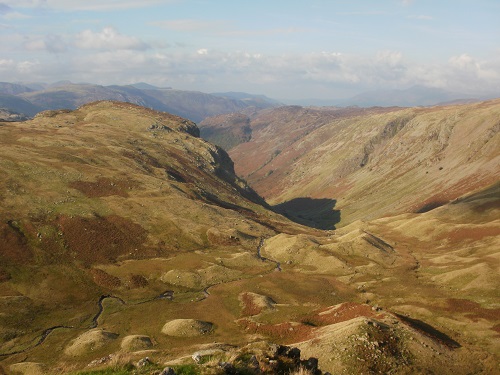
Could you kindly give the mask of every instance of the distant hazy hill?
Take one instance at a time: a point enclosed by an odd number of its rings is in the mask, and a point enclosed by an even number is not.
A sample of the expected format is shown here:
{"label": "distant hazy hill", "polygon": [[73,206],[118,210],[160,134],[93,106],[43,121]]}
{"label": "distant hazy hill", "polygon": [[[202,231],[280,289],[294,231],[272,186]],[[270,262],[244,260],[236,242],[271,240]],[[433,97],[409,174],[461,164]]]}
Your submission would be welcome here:
{"label": "distant hazy hill", "polygon": [[397,89],[389,90],[379,90],[362,93],[351,98],[340,101],[338,105],[356,105],[361,107],[380,106],[398,106],[403,107],[428,106],[465,99],[469,100],[475,98],[469,95],[447,91],[442,89],[422,86],[413,86],[413,87],[401,90]]}
{"label": "distant hazy hill", "polygon": [[144,90],[148,90],[165,89],[170,89],[170,87],[160,87],[148,84],[149,83],[147,83],[141,82],[130,85],[138,89]]}
{"label": "distant hazy hill", "polygon": [[112,100],[129,102],[140,105],[146,104],[139,95],[131,95],[125,91],[116,89],[112,87],[108,87],[86,84],[62,84],[40,91],[36,91],[22,94],[21,96],[39,107],[46,109],[75,109],[80,106],[87,103],[99,100]]}
{"label": "distant hazy hill", "polygon": [[0,108],[16,113],[23,114],[29,117],[31,117],[42,110],[43,108],[32,103],[30,101],[18,96],[6,94],[0,94]]}
{"label": "distant hazy hill", "polygon": [[145,91],[149,96],[154,98],[163,103],[166,111],[185,117],[197,122],[201,121],[206,117],[235,112],[251,107],[255,109],[260,109],[274,107],[278,105],[273,101],[267,101],[245,100],[227,97],[223,97],[212,94],[207,94],[202,92],[167,89],[168,90],[149,90]]}
{"label": "distant hazy hill", "polygon": [[4,94],[17,95],[22,93],[34,91],[34,90],[24,85],[12,83],[4,82],[0,82],[0,93]]}
{"label": "distant hazy hill", "polygon": [[[32,104],[32,108],[25,111],[14,102],[6,109],[32,116],[40,110],[73,109],[90,102],[101,100],[112,100],[128,102],[161,111],[172,113],[198,122],[209,116],[238,111],[250,107],[261,109],[280,105],[277,101],[262,96],[239,93],[235,95],[209,94],[200,92],[177,90],[166,88],[161,88],[145,83],[139,83],[132,85],[121,86],[117,85],[105,86],[90,84],[76,84],[66,81],[61,81],[50,85],[41,84],[37,86],[33,84],[26,85],[5,83],[0,83],[0,93],[14,95]],[[4,105],[9,104],[4,99]]]}
{"label": "distant hazy hill", "polygon": [[221,96],[219,97],[241,100],[249,102],[252,102],[256,104],[265,103],[273,103],[277,105],[283,105],[283,103],[273,99],[269,98],[264,95],[258,95],[250,94],[243,92],[225,92],[221,93],[212,93],[212,95]]}

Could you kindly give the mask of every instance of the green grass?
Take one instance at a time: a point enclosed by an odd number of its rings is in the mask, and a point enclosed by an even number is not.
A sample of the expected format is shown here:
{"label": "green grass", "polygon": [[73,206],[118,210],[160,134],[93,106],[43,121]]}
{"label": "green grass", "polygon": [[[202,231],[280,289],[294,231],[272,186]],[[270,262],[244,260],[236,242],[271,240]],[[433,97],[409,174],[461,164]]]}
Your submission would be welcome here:
{"label": "green grass", "polygon": [[173,366],[177,375],[196,375],[201,374],[201,372],[198,366],[194,364],[187,364],[185,365]]}
{"label": "green grass", "polygon": [[164,367],[154,364],[152,364],[138,368],[136,368],[133,364],[129,363],[122,366],[111,367],[109,368],[97,370],[87,371],[82,371],[74,373],[74,375],[120,375],[135,374],[139,375],[145,374],[143,375],[150,374],[156,370],[160,370]]}
{"label": "green grass", "polygon": [[80,375],[124,375],[129,374],[134,370],[130,370],[125,368],[118,369],[110,368],[108,369],[92,371],[79,372],[75,374]]}
{"label": "green grass", "polygon": [[[156,365],[151,365],[145,366],[141,368],[137,368],[131,364],[123,366],[91,371],[82,371],[73,374],[76,375],[125,375],[132,374],[143,375],[150,374],[156,370],[162,370],[164,367]],[[174,368],[176,375],[198,375],[202,373],[199,366],[192,364],[188,364],[184,365],[172,366]]]}

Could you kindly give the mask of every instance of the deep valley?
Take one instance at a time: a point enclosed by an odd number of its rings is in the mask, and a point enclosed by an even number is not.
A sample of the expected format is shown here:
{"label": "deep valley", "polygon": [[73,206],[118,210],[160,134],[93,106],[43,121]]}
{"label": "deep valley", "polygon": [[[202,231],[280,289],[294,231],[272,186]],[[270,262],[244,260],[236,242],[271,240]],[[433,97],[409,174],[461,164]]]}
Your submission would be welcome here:
{"label": "deep valley", "polygon": [[29,121],[0,122],[0,374],[85,374],[160,373],[167,366],[178,374],[296,374],[301,367],[305,374],[500,374],[500,134],[500,99],[470,104],[412,108],[329,108],[274,106],[235,108],[236,112],[206,118],[199,124],[175,115],[117,101],[97,101],[74,109],[42,111]]}

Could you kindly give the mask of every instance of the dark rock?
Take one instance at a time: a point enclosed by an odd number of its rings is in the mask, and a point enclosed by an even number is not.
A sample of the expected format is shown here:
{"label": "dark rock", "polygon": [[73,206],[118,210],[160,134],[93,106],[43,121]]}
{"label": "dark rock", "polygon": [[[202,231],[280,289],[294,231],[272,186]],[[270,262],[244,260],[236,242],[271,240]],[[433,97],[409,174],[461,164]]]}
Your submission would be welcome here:
{"label": "dark rock", "polygon": [[173,368],[169,367],[165,367],[159,375],[176,375],[176,374]]}
{"label": "dark rock", "polygon": [[318,370],[318,365],[319,363],[317,358],[312,357],[307,360],[301,361],[302,366],[308,370],[315,372]]}
{"label": "dark rock", "polygon": [[250,359],[248,363],[248,366],[249,368],[257,373],[261,372],[260,371],[260,366],[259,362],[254,354]]}
{"label": "dark rock", "polygon": [[290,347],[282,345],[279,345],[276,350],[275,355],[278,356],[285,356],[288,352],[290,349]]}
{"label": "dark rock", "polygon": [[300,349],[294,347],[290,349],[286,354],[287,357],[294,360],[300,360],[300,357],[301,353]]}
{"label": "dark rock", "polygon": [[277,348],[276,353],[276,357],[283,356],[283,357],[287,357],[294,360],[300,360],[300,353],[301,355],[300,349],[299,349],[295,347],[291,348],[287,346],[281,345]]}
{"label": "dark rock", "polygon": [[219,367],[223,369],[225,374],[230,375],[236,375],[238,372],[234,366],[231,363],[227,362],[219,362]]}
{"label": "dark rock", "polygon": [[270,371],[274,371],[275,373],[275,371],[278,367],[279,366],[279,362],[277,360],[273,360],[271,359],[268,364]]}
{"label": "dark rock", "polygon": [[144,367],[152,364],[152,363],[149,358],[150,357],[146,357],[144,358],[139,360],[137,364],[137,367]]}

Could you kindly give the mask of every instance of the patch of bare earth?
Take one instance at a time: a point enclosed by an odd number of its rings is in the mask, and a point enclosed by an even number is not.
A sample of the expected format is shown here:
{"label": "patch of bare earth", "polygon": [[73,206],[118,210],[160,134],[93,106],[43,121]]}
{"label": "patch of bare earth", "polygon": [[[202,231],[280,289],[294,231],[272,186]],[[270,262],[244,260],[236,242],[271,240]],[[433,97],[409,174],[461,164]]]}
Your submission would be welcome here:
{"label": "patch of bare earth", "polygon": [[102,270],[93,268],[89,271],[92,277],[94,282],[98,285],[108,289],[114,289],[120,287],[122,283],[121,283],[120,279],[114,276],[109,274]]}
{"label": "patch of bare earth", "polygon": [[343,322],[359,317],[363,317],[381,319],[384,317],[384,313],[379,313],[376,308],[366,304],[360,304],[353,302],[346,302],[339,305],[320,310],[319,312],[307,316],[302,319],[303,322],[316,326],[323,326]]}
{"label": "patch of bare earth", "polygon": [[126,218],[114,215],[103,217],[91,217],[93,218],[61,216],[58,220],[58,225],[65,239],[68,248],[74,258],[89,264],[98,263],[106,263],[114,261],[121,255],[133,253],[136,254],[146,240],[147,234],[146,230],[139,225]]}
{"label": "patch of bare earth", "polygon": [[464,299],[451,298],[447,300],[447,304],[446,311],[462,313],[467,317],[474,321],[478,321],[479,319],[483,319],[494,322],[500,320],[500,308],[494,308],[490,309],[481,307],[479,303]]}
{"label": "patch of bare earth", "polygon": [[244,318],[237,321],[238,325],[248,334],[257,334],[265,336],[265,337],[285,344],[290,343],[304,341],[313,338],[313,331],[314,327],[296,322],[286,322],[275,324],[269,324],[256,322],[248,318]]}
{"label": "patch of bare earth", "polygon": [[25,263],[30,261],[33,255],[22,232],[10,221],[7,223],[0,223],[0,255],[7,261],[11,261],[17,263]]}
{"label": "patch of bare earth", "polygon": [[123,180],[114,180],[107,178],[100,178],[96,181],[74,181],[69,183],[69,187],[73,188],[80,191],[86,196],[92,198],[103,197],[115,195],[123,197],[128,197],[128,191],[137,185],[135,182]]}
{"label": "patch of bare earth", "polygon": [[255,316],[268,309],[272,309],[276,303],[269,297],[249,292],[247,292],[240,294],[239,298],[243,307],[242,310],[242,316]]}

